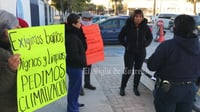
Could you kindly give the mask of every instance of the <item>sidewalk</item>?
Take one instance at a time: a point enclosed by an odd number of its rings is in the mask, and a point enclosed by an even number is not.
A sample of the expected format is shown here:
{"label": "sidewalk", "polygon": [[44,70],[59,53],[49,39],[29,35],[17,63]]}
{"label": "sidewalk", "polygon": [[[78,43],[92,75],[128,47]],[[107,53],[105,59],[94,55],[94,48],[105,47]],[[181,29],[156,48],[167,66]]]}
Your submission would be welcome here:
{"label": "sidewalk", "polygon": [[[133,90],[133,74],[130,78],[127,84],[126,91],[126,95],[123,97],[119,95],[119,89],[121,81],[121,75],[123,72],[123,57],[116,57],[112,56],[110,57],[105,57],[105,61],[97,64],[93,66],[93,69],[100,69],[100,71],[99,73],[95,73],[95,76],[98,82],[101,86],[102,87],[98,89],[102,89],[101,91],[105,92],[102,94],[101,95],[106,97],[109,104],[112,109],[112,111],[108,110],[100,111],[94,111],[96,110],[86,112],[154,112],[152,92],[148,89],[141,83],[140,82],[139,89],[139,90],[141,94],[139,97],[134,95]],[[95,94],[96,90],[92,93]],[[89,96],[87,100],[90,99]],[[102,102],[98,102],[96,103],[100,103]]]}

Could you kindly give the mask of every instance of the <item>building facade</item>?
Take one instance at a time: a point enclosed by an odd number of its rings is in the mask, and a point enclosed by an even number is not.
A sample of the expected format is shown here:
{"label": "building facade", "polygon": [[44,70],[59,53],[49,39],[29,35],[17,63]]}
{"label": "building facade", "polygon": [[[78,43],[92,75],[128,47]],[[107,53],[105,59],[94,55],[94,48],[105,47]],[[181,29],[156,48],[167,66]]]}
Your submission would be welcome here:
{"label": "building facade", "polygon": [[18,17],[19,17],[27,21],[30,27],[31,26],[38,26],[51,24],[55,15],[56,9],[48,4],[47,0],[6,0],[6,3],[5,0],[0,0],[0,9],[2,9],[6,10],[10,12]]}
{"label": "building facade", "polygon": [[[193,4],[189,2],[186,2],[186,0],[155,0],[155,13],[174,13],[187,14],[194,15],[193,10]],[[123,4],[127,7],[127,14],[130,14],[134,9],[138,9],[139,8],[143,10],[146,16],[154,15],[153,14],[154,4],[154,0],[123,0]],[[196,9],[197,13],[199,13],[200,11],[200,3],[197,2]]]}

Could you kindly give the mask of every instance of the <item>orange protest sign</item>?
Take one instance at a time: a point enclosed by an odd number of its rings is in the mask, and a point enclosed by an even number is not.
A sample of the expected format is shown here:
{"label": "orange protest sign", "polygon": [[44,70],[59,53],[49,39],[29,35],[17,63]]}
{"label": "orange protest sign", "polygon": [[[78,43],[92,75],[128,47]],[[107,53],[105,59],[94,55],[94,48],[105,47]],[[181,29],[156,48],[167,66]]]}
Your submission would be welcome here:
{"label": "orange protest sign", "polygon": [[83,32],[86,38],[87,48],[86,55],[87,65],[93,64],[104,60],[104,49],[103,42],[100,31],[98,24],[91,24],[93,25],[86,26],[82,26]]}

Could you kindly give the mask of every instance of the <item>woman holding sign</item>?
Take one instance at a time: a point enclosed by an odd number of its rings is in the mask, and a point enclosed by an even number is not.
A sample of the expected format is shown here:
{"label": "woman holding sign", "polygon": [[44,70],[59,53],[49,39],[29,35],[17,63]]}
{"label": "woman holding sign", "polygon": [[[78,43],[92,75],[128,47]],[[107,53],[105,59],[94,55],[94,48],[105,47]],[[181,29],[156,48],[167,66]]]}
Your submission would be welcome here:
{"label": "woman holding sign", "polygon": [[79,106],[78,99],[80,92],[82,81],[82,77],[83,67],[86,66],[86,57],[85,53],[86,49],[83,44],[83,40],[80,40],[84,38],[80,28],[81,28],[81,24],[80,17],[77,15],[72,13],[72,14],[69,15],[67,19],[67,23],[65,28],[66,40],[66,44],[67,60],[66,58],[67,64],[67,73],[69,78],[68,89],[68,101],[67,112],[79,112]]}
{"label": "woman holding sign", "polygon": [[17,112],[17,98],[16,79],[17,73],[16,71],[20,63],[20,58],[18,54],[13,55],[11,51],[10,45],[8,37],[7,30],[12,29],[18,28],[19,27],[17,18],[12,14],[4,10],[0,10],[0,51],[0,112]]}

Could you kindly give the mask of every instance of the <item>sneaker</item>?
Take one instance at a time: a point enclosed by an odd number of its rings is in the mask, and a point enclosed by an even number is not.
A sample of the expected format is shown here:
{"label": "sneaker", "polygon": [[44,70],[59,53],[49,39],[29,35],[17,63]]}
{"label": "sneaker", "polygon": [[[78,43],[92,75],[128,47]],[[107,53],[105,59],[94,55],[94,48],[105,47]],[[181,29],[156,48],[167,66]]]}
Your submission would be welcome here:
{"label": "sneaker", "polygon": [[82,87],[81,86],[80,95],[83,96],[84,96],[84,91]]}
{"label": "sneaker", "polygon": [[84,89],[85,88],[92,90],[96,90],[96,87],[90,84],[86,84],[88,85],[84,85]]}

